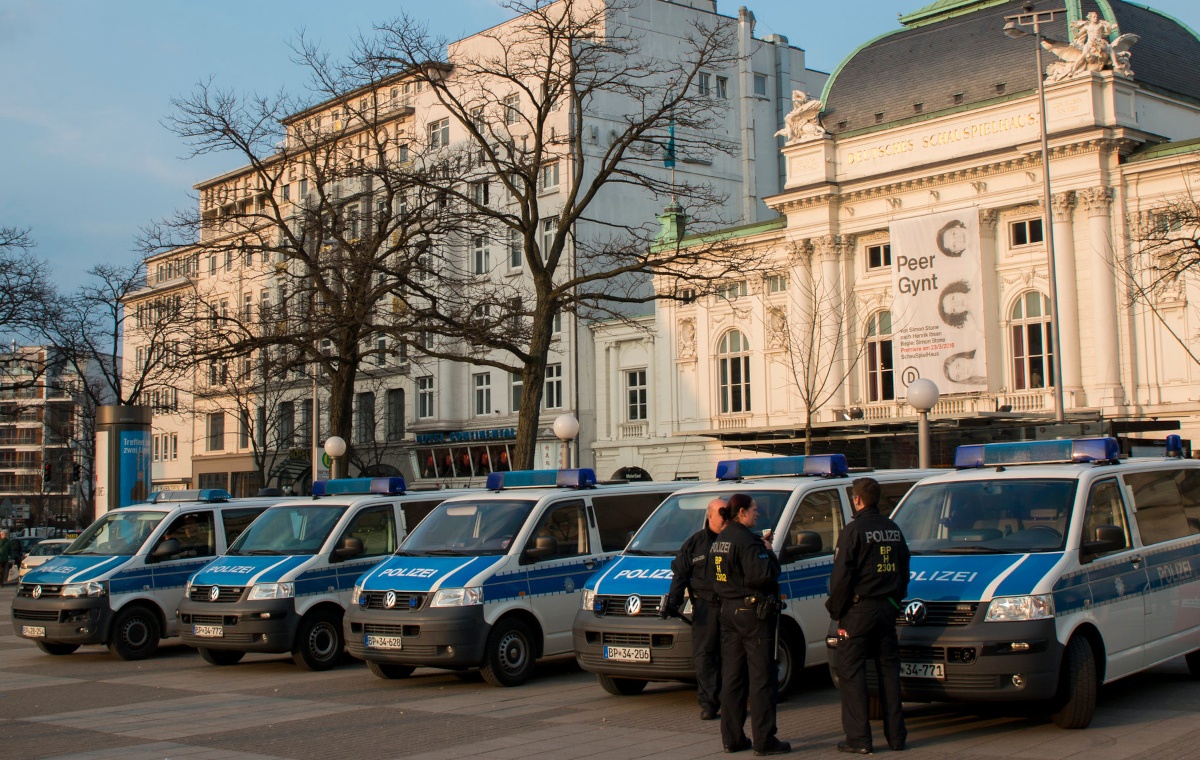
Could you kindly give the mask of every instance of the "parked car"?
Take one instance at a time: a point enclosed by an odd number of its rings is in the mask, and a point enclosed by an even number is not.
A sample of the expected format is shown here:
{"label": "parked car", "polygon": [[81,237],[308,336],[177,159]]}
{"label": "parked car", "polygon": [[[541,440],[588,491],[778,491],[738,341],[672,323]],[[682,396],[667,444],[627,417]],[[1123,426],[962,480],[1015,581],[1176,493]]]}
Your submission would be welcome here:
{"label": "parked car", "polygon": [[75,539],[43,539],[28,548],[19,566],[19,578],[23,578],[28,571],[43,564],[52,558],[61,554]]}

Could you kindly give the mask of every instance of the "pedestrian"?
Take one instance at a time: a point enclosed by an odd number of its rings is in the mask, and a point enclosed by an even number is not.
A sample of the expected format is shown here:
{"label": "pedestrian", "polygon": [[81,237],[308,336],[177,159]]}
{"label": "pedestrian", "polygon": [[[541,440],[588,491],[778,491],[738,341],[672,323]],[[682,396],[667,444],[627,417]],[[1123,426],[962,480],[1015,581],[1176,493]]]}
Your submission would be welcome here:
{"label": "pedestrian", "polygon": [[869,716],[869,699],[866,680],[866,661],[875,662],[883,710],[884,733],[891,750],[905,750],[907,737],[903,717],[900,690],[900,661],[895,619],[908,589],[910,553],[899,527],[879,511],[880,487],[875,479],[864,477],[855,480],[852,485],[853,519],[839,536],[826,606],[832,618],[837,622],[837,666],[842,707],[842,721],[846,740],[838,744],[838,751],[871,755],[873,747]]}
{"label": "pedestrian", "polygon": [[11,569],[12,559],[17,550],[15,546],[16,541],[10,537],[8,530],[0,530],[0,587],[2,587],[7,583]]}
{"label": "pedestrian", "polygon": [[671,565],[672,583],[664,605],[660,611],[660,617],[665,618],[679,614],[685,588],[692,603],[691,631],[693,663],[697,680],[697,691],[701,720],[714,720],[719,716],[721,679],[720,622],[718,616],[718,602],[709,571],[708,556],[712,543],[728,522],[719,512],[726,505],[724,500],[716,497],[707,506],[705,525],[683,543]]}
{"label": "pedestrian", "polygon": [[[726,752],[737,752],[753,747],[755,756],[790,753],[790,744],[776,738],[777,667],[775,647],[779,609],[779,587],[780,565],[771,547],[770,537],[761,537],[752,531],[759,517],[757,504],[746,493],[735,493],[719,513],[728,522],[711,546],[710,570],[720,603],[722,686],[720,701],[722,742]],[[753,744],[744,734],[748,700]]]}

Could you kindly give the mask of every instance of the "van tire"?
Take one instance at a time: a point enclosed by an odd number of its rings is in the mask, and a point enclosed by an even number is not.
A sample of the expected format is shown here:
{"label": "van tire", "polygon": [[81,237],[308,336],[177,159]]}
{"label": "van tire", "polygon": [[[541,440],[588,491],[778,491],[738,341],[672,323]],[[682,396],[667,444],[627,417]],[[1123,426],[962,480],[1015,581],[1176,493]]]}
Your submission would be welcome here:
{"label": "van tire", "polygon": [[500,620],[489,634],[485,647],[484,660],[480,667],[480,672],[486,682],[493,686],[506,687],[521,685],[529,679],[535,657],[536,649],[532,632],[526,624],[514,617]]}
{"label": "van tire", "polygon": [[133,605],[119,611],[111,624],[108,647],[111,653],[120,659],[129,661],[149,658],[155,653],[160,639],[159,623],[158,618],[149,608]]}
{"label": "van tire", "polygon": [[1091,644],[1084,636],[1076,636],[1070,640],[1064,653],[1059,683],[1059,690],[1053,706],[1052,719],[1057,726],[1067,729],[1085,729],[1094,717],[1098,689],[1096,665]]}
{"label": "van tire", "polygon": [[804,668],[804,648],[798,642],[797,637],[791,635],[787,629],[782,629],[779,633],[777,668],[778,683],[777,688],[778,697],[782,699],[797,689],[801,681]]}
{"label": "van tire", "polygon": [[36,645],[45,653],[51,655],[68,655],[74,653],[81,646],[76,644],[54,643],[39,641],[35,641]]}
{"label": "van tire", "polygon": [[325,610],[318,610],[307,615],[301,622],[297,632],[293,648],[293,659],[297,665],[311,671],[323,671],[332,669],[341,662],[344,650],[344,643],[341,616]]}
{"label": "van tire", "polygon": [[602,674],[597,674],[597,679],[601,687],[607,692],[615,696],[631,696],[639,694],[643,692],[647,685],[647,681],[638,679],[618,678]]}
{"label": "van tire", "polygon": [[1193,679],[1200,679],[1200,649],[1187,654],[1185,658],[1190,674]]}
{"label": "van tire", "polygon": [[372,674],[382,679],[392,680],[405,679],[412,675],[415,670],[414,666],[385,663],[367,660],[367,667]]}
{"label": "van tire", "polygon": [[234,650],[221,650],[206,648],[198,648],[199,655],[207,662],[213,665],[220,666],[227,666],[236,664],[242,660],[247,652]]}

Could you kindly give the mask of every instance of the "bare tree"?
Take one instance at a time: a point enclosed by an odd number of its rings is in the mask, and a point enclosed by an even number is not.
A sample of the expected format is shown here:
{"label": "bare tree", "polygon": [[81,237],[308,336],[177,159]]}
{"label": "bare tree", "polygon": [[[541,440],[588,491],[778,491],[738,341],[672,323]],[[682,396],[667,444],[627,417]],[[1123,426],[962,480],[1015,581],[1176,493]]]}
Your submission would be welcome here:
{"label": "bare tree", "polygon": [[1136,215],[1130,220],[1134,253],[1126,261],[1125,271],[1117,274],[1126,285],[1130,306],[1139,305],[1148,309],[1193,361],[1200,365],[1200,358],[1195,347],[1198,335],[1180,335],[1160,307],[1165,302],[1186,302],[1185,291],[1188,283],[1195,283],[1200,272],[1200,204],[1190,195],[1166,199],[1159,207]]}
{"label": "bare tree", "polygon": [[50,301],[53,289],[48,265],[32,253],[36,245],[28,229],[0,225],[0,331],[22,331],[38,323],[43,306]]}

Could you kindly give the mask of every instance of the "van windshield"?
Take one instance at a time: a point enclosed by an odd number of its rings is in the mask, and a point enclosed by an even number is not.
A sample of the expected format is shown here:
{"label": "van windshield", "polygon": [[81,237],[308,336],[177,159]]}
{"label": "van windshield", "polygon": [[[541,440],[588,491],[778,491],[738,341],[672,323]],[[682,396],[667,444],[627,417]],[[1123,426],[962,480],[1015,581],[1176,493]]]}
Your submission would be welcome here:
{"label": "van windshield", "polygon": [[123,511],[117,510],[108,513],[88,527],[70,546],[64,553],[68,555],[102,555],[107,556],[134,555],[165,517],[168,512],[152,511]]}
{"label": "van windshield", "polygon": [[916,485],[892,517],[903,533],[913,554],[970,554],[1046,552],[1062,550],[1070,523],[1076,488],[1075,479],[1025,479],[1019,480],[975,481]]}
{"label": "van windshield", "polygon": [[482,500],[445,502],[431,512],[404,541],[397,554],[413,556],[446,555],[476,556],[506,554],[536,504],[535,500]]}
{"label": "van windshield", "polygon": [[[675,555],[686,539],[704,526],[708,504],[715,498],[726,500],[732,495],[732,491],[708,491],[672,495],[658,507],[633,537],[625,553],[641,555]],[[753,530],[758,536],[768,527],[772,528],[777,524],[792,491],[751,491],[750,494],[759,508],[759,521]]]}
{"label": "van windshield", "polygon": [[347,508],[343,506],[304,505],[274,507],[267,509],[244,531],[227,551],[228,555],[313,555],[319,551]]}

